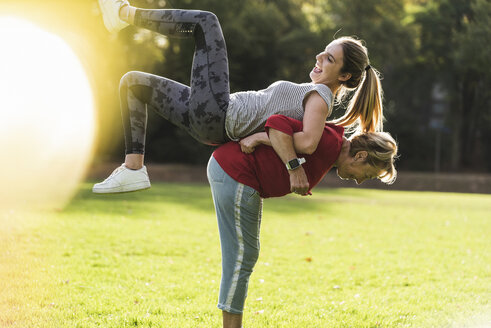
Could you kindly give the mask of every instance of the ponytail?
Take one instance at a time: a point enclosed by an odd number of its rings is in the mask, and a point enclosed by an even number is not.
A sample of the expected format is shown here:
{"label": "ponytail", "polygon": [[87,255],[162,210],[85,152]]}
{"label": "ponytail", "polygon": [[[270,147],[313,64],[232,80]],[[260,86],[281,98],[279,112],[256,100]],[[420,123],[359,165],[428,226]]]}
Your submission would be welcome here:
{"label": "ponytail", "polygon": [[345,95],[345,89],[356,89],[355,93],[349,103],[345,114],[341,117],[331,122],[361,132],[371,132],[382,131],[383,127],[382,87],[380,81],[379,72],[368,64],[368,57],[366,48],[360,41],[350,37],[343,37],[338,39],[343,48],[344,56],[344,63],[341,73],[348,73],[352,76],[347,81],[343,82],[342,89],[339,94],[341,98]]}

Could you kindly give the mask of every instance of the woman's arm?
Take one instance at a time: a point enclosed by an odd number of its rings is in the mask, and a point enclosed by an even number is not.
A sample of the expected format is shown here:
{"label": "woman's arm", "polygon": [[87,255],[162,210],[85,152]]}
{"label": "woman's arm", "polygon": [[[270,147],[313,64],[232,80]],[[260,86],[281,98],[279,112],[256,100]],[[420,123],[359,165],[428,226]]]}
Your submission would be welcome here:
{"label": "woman's arm", "polygon": [[[297,153],[306,154],[312,154],[316,149],[324,130],[326,119],[329,112],[329,108],[323,98],[318,93],[314,91],[308,97],[305,104],[305,109],[303,121],[303,130],[293,134],[294,148]],[[271,146],[271,143],[266,132],[259,132],[240,140],[241,150],[245,153],[252,153],[256,147],[260,144]]]}
{"label": "woman's arm", "polygon": [[[292,136],[285,133],[272,128],[269,128],[269,137],[271,141],[272,146],[275,151],[280,158],[285,164],[291,160],[297,158],[297,155],[294,149],[293,144]],[[307,195],[309,188],[309,182],[303,167],[301,165],[295,169],[288,171],[290,178],[290,191],[303,195]]]}
{"label": "woman's arm", "polygon": [[305,111],[303,121],[303,131],[293,134],[294,146],[297,153],[312,154],[316,149],[322,135],[327,117],[329,112],[329,108],[323,98],[318,93],[314,91],[308,97],[305,104]]}

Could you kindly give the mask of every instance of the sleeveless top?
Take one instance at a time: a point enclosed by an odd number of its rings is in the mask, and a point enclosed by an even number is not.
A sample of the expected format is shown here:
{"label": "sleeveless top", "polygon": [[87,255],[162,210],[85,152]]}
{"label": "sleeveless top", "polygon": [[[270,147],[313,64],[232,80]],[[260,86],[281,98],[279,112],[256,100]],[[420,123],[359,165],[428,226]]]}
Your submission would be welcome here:
{"label": "sleeveless top", "polygon": [[277,81],[265,89],[258,91],[247,91],[234,93],[230,95],[230,100],[225,119],[225,130],[229,138],[235,141],[258,132],[264,131],[264,127],[267,119],[273,115],[278,114],[299,120],[303,120],[304,112],[304,98],[313,91],[317,91],[329,107],[328,117],[332,111],[333,96],[331,91],[326,85],[322,84],[304,83],[298,84],[287,81]]}

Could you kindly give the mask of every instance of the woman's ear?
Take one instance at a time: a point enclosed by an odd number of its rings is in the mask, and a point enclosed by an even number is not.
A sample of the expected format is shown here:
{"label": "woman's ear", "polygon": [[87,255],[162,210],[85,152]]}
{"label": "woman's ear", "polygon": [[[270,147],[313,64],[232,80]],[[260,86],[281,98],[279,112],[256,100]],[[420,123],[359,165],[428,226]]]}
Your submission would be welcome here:
{"label": "woman's ear", "polygon": [[348,81],[351,77],[352,76],[351,73],[344,73],[339,75],[338,79],[340,82],[344,82]]}
{"label": "woman's ear", "polygon": [[359,161],[360,160],[364,162],[367,158],[368,156],[368,152],[366,151],[359,151],[355,154],[354,158],[355,156],[355,161]]}

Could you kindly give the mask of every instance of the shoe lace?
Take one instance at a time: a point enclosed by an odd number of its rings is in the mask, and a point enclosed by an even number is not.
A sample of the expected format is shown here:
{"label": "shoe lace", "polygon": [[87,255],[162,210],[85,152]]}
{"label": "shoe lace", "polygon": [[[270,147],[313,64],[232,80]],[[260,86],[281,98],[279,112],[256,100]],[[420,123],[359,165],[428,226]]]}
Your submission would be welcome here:
{"label": "shoe lace", "polygon": [[104,182],[108,181],[109,180],[118,173],[125,169],[126,168],[122,165],[120,166],[113,171],[109,177],[104,180]]}

